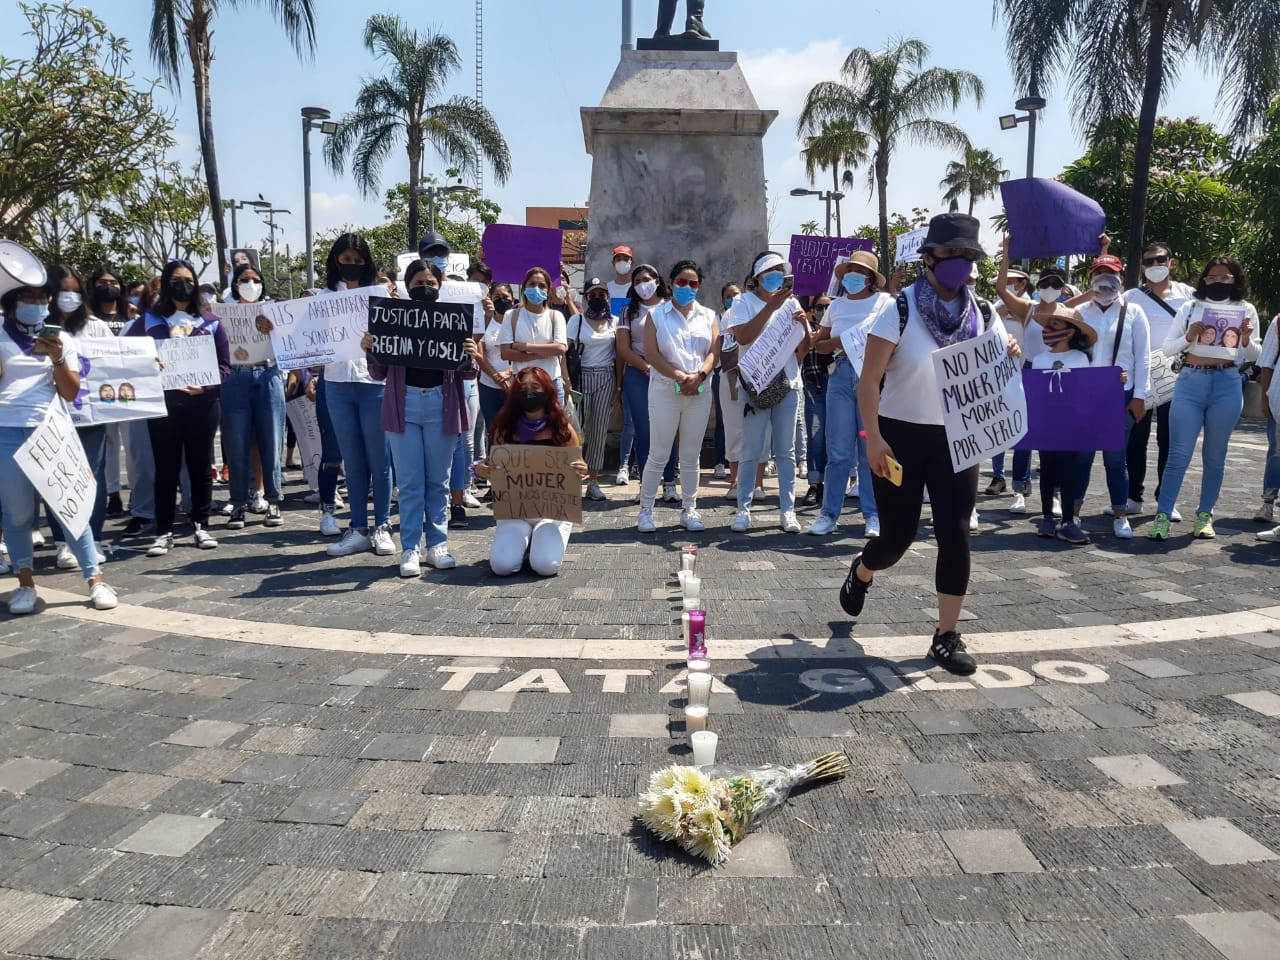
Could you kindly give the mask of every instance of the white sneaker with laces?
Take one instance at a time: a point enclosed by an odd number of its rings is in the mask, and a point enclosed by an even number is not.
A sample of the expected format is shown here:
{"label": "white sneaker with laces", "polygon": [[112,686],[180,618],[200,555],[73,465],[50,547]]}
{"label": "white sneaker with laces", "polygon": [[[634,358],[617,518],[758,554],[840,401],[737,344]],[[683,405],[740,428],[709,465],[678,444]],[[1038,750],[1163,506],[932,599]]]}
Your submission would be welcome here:
{"label": "white sneaker with laces", "polygon": [[731,526],[731,531],[740,533],[746,531],[750,528],[751,519],[750,512],[744,508],[737,511]]}
{"label": "white sneaker with laces", "polygon": [[414,578],[420,576],[421,572],[420,557],[418,549],[410,549],[402,552],[399,570],[399,575],[403,578]]}
{"label": "white sneaker with laces", "polygon": [[174,545],[174,539],[172,534],[165,534],[157,537],[145,554],[149,557],[155,558],[167,555]]}
{"label": "white sneaker with laces", "polygon": [[880,536],[880,526],[877,520],[865,524],[864,534],[867,539]]}
{"label": "white sneaker with laces", "polygon": [[229,501],[221,508],[220,513],[223,516],[228,517],[232,516],[235,511],[235,505]]}
{"label": "white sneaker with laces", "polygon": [[469,509],[477,509],[481,508],[482,504],[474,495],[471,490],[464,490],[462,500],[463,506]]}
{"label": "white sneaker with laces", "polygon": [[371,548],[371,540],[369,535],[350,527],[338,542],[330,545],[327,550],[328,555],[334,557],[344,557],[367,551]]}
{"label": "white sneaker with laces", "polygon": [[1054,495],[1052,502],[1052,509],[1051,511],[1054,518],[1062,518],[1063,515],[1061,501],[1059,495]]}
{"label": "white sneaker with laces", "polygon": [[1137,516],[1141,515],[1143,508],[1143,501],[1128,499],[1126,506],[1126,514],[1131,517]]}
{"label": "white sneaker with laces", "polygon": [[43,534],[38,530],[33,529],[31,535],[32,545],[34,549],[38,549],[43,548],[46,544],[46,540]]}
{"label": "white sneaker with laces", "polygon": [[333,510],[322,510],[320,525],[320,532],[322,536],[331,537],[340,536],[342,532],[335,518]]}
{"label": "white sneaker with laces", "polygon": [[629,472],[624,468],[617,473],[615,480],[615,485],[623,486],[629,483]]}
{"label": "white sneaker with laces", "polygon": [[194,527],[193,542],[199,549],[206,550],[215,549],[218,545],[216,539],[205,530],[198,523]]}
{"label": "white sneaker with laces", "polygon": [[980,529],[980,520],[978,512],[975,506],[971,514],[969,524],[969,531],[972,533],[977,533]]}
{"label": "white sneaker with laces", "polygon": [[652,507],[643,507],[642,505],[637,518],[637,530],[641,533],[652,533],[656,531],[656,526],[654,520]]}
{"label": "white sneaker with laces", "polygon": [[1021,515],[1025,515],[1027,511],[1025,495],[1021,493],[1015,493],[1009,510],[1010,514]]}
{"label": "white sneaker with laces", "polygon": [[16,616],[28,615],[34,612],[38,597],[35,587],[20,586],[11,597],[8,603],[8,610],[11,615]]}
{"label": "white sneaker with laces", "polygon": [[1182,522],[1182,515],[1175,506],[1172,510],[1169,518],[1171,522]]}
{"label": "white sneaker with laces", "polygon": [[663,484],[663,492],[662,501],[668,503],[675,503],[680,501],[681,497],[674,483]]}
{"label": "white sneaker with laces", "polygon": [[1280,525],[1269,530],[1259,532],[1255,535],[1257,540],[1267,542],[1280,542]]}
{"label": "white sneaker with laces", "polygon": [[67,543],[63,542],[57,542],[55,564],[58,570],[69,570],[76,569],[80,566]]}
{"label": "white sneaker with laces", "polygon": [[728,475],[727,467],[722,463],[716,463],[713,474],[715,479],[726,479]]}
{"label": "white sneaker with laces", "polygon": [[427,549],[426,556],[427,561],[433,568],[444,570],[456,567],[456,560],[449,554],[447,544],[440,544]]}
{"label": "white sneaker with laces", "polygon": [[682,511],[680,523],[682,527],[691,532],[700,532],[705,530],[705,526],[698,512],[692,508],[687,508]]}
{"label": "white sneaker with laces", "polygon": [[99,581],[91,587],[90,598],[94,610],[105,611],[115,609],[118,605],[118,599],[113,589],[103,581]]}
{"label": "white sneaker with laces", "polygon": [[780,513],[779,522],[781,528],[784,532],[797,534],[802,532],[802,528],[794,511],[785,511]]}
{"label": "white sneaker with laces", "polygon": [[392,556],[395,551],[389,525],[384,525],[373,529],[371,536],[371,546],[374,554],[378,556]]}
{"label": "white sneaker with laces", "polygon": [[267,512],[267,503],[263,491],[256,491],[248,507],[249,511],[255,514],[263,514]]}
{"label": "white sneaker with laces", "polygon": [[816,520],[811,524],[807,532],[809,535],[820,536],[826,536],[836,531],[838,525],[837,521],[825,515],[820,514]]}
{"label": "white sneaker with laces", "polygon": [[1125,517],[1116,517],[1113,521],[1113,532],[1114,536],[1120,539],[1133,539],[1133,532],[1129,520]]}

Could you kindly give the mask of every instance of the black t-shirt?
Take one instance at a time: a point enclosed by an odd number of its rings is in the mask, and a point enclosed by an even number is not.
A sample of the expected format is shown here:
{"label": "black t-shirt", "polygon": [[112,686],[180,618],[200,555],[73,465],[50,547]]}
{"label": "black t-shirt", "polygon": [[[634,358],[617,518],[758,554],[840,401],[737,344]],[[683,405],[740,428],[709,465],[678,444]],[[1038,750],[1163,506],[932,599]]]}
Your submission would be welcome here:
{"label": "black t-shirt", "polygon": [[409,367],[405,371],[405,380],[406,386],[423,389],[428,389],[442,386],[443,382],[444,372],[439,370],[422,369]]}

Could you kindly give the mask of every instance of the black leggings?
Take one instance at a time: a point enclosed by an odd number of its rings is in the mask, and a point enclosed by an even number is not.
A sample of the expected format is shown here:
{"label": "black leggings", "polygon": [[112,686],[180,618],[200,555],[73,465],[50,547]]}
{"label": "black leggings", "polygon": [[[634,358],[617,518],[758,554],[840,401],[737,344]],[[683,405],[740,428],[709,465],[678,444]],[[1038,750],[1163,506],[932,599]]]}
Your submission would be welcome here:
{"label": "black leggings", "polygon": [[883,571],[897,564],[915,539],[921,518],[924,489],[928,490],[931,501],[934,535],[938,550],[935,572],[935,582],[937,593],[961,597],[966,594],[970,576],[969,521],[976,502],[979,473],[978,464],[958,474],[953,470],[945,428],[937,425],[919,424],[880,417],[880,432],[903,468],[903,481],[900,487],[877,475],[872,479],[880,521],[881,535],[869,540],[862,554],[862,564],[871,572]]}
{"label": "black leggings", "polygon": [[1043,518],[1053,519],[1053,499],[1055,492],[1060,492],[1064,512],[1071,510],[1080,498],[1081,462],[1082,454],[1076,451],[1039,451],[1040,472],[1039,476]]}
{"label": "black leggings", "polygon": [[214,435],[220,421],[220,401],[203,396],[191,397],[171,391],[166,393],[167,417],[147,420],[155,464],[155,503],[157,534],[167,534],[172,532],[176,508],[175,500],[183,462],[187,466],[191,490],[191,521],[206,527],[211,510],[213,484],[211,474]]}
{"label": "black leggings", "polygon": [[1129,499],[1141,502],[1144,498],[1144,487],[1148,462],[1148,450],[1152,421],[1156,420],[1157,434],[1157,484],[1154,497],[1160,497],[1160,485],[1169,455],[1169,418],[1171,403],[1165,403],[1135,423],[1130,433],[1126,457],[1129,482]]}

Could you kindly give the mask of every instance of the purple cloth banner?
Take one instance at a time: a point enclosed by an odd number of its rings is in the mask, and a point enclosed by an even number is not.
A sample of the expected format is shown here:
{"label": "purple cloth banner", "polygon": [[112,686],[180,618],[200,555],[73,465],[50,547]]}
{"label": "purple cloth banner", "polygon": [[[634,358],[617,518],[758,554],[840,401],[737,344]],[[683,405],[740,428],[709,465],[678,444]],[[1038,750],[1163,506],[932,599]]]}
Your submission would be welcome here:
{"label": "purple cloth banner", "polygon": [[1055,257],[1068,254],[1098,255],[1099,251],[1099,238],[1106,228],[1105,213],[1096,201],[1055,180],[1034,178],[1006,181],[1000,184],[1011,239],[1010,254],[1011,259]]}
{"label": "purple cloth banner", "polygon": [[1028,412],[1028,434],[1016,445],[1015,450],[1092,451],[1121,450],[1125,448],[1125,389],[1118,367],[1104,368],[1078,368],[1060,371],[1024,369],[1023,380]]}
{"label": "purple cloth banner", "polygon": [[558,229],[505,224],[492,224],[486,227],[482,241],[484,262],[492,268],[495,281],[513,284],[522,283],[528,270],[539,266],[550,273],[553,285],[558,284],[561,269],[562,231]]}
{"label": "purple cloth banner", "polygon": [[794,269],[794,293],[798,296],[809,296],[826,294],[837,258],[847,257],[855,250],[873,250],[873,241],[862,238],[848,238],[793,235],[790,247],[789,259]]}

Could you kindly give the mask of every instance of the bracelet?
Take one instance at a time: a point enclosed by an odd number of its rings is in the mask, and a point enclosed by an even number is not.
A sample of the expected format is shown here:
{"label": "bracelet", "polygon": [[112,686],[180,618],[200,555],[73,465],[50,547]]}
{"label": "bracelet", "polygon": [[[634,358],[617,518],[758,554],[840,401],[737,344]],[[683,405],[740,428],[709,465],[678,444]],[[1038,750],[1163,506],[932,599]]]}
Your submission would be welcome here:
{"label": "bracelet", "polygon": [[62,358],[52,362],[52,366],[56,367],[60,367],[65,366],[66,362],[65,358]]}

